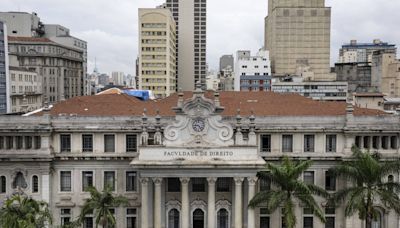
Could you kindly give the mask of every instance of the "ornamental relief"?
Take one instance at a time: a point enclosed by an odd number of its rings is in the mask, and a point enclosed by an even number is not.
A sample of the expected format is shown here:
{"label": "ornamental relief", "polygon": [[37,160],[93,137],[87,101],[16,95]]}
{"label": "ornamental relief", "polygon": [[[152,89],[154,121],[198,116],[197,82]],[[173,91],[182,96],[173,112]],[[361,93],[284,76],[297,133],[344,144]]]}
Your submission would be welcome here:
{"label": "ornamental relief", "polygon": [[179,105],[175,110],[177,114],[175,122],[165,128],[164,133],[164,145],[170,147],[195,147],[199,148],[222,147],[230,146],[234,144],[233,137],[234,132],[231,125],[223,122],[220,113],[223,109],[222,107],[215,105],[216,102],[209,99],[205,98],[202,92],[195,92],[193,98]]}

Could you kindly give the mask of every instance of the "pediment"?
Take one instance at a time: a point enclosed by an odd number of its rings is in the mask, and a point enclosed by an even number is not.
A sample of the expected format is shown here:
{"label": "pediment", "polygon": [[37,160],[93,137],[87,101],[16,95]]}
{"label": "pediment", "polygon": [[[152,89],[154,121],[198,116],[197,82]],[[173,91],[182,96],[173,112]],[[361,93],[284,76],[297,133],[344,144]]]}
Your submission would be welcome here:
{"label": "pediment", "polygon": [[186,147],[205,148],[229,146],[234,145],[233,136],[233,129],[231,125],[222,121],[222,118],[220,114],[224,109],[219,105],[219,93],[214,94],[214,100],[209,99],[204,96],[204,92],[198,87],[190,100],[183,101],[183,94],[179,94],[178,105],[174,109],[176,113],[176,118],[174,122],[166,127],[164,133],[164,145],[171,147]]}

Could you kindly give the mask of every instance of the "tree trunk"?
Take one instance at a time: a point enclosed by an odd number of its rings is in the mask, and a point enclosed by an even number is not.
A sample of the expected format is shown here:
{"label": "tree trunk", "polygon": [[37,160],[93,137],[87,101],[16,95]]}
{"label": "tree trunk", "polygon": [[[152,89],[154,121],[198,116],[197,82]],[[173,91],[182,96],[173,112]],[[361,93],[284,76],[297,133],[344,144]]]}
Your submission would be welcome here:
{"label": "tree trunk", "polygon": [[368,213],[366,220],[366,228],[372,228],[372,216]]}

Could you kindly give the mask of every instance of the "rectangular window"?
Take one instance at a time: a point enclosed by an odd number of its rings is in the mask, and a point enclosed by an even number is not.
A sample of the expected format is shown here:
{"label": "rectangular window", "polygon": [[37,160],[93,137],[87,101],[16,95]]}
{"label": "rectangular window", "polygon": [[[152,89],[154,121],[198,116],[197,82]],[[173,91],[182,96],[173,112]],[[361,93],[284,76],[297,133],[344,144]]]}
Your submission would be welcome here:
{"label": "rectangular window", "polygon": [[32,137],[30,136],[25,136],[25,149],[32,149]]}
{"label": "rectangular window", "polygon": [[0,136],[0,149],[4,149],[4,137],[2,136]]}
{"label": "rectangular window", "polygon": [[261,135],[261,152],[271,152],[271,135]]}
{"label": "rectangular window", "polygon": [[267,208],[260,208],[260,228],[270,228],[270,220],[269,213]]}
{"label": "rectangular window", "polygon": [[41,136],[34,136],[34,149],[41,149]]}
{"label": "rectangular window", "polygon": [[303,179],[304,183],[312,185],[314,184],[314,171],[305,171],[303,174]]}
{"label": "rectangular window", "polygon": [[14,137],[10,136],[6,136],[6,149],[12,149],[14,145]]}
{"label": "rectangular window", "polygon": [[313,135],[304,135],[304,152],[314,152],[315,148],[314,144],[315,140],[315,136]]}
{"label": "rectangular window", "polygon": [[391,136],[390,139],[391,143],[390,141],[391,149],[397,149],[398,146],[397,143],[398,145],[397,141],[398,143],[397,136]]}
{"label": "rectangular window", "polygon": [[325,208],[325,212],[326,218],[325,228],[335,228],[335,208]]}
{"label": "rectangular window", "polygon": [[313,228],[313,215],[314,213],[312,209],[308,208],[304,208],[303,211],[303,216],[304,214],[303,221],[303,228]]}
{"label": "rectangular window", "polygon": [[136,228],[136,223],[137,209],[135,208],[127,208],[126,214],[127,216],[127,228]]}
{"label": "rectangular window", "polygon": [[167,191],[170,192],[180,192],[180,188],[181,184],[179,178],[168,178],[167,181]]}
{"label": "rectangular window", "polygon": [[325,174],[325,190],[330,191],[336,191],[336,180],[335,176],[334,176],[328,171],[326,171]]}
{"label": "rectangular window", "polygon": [[61,224],[62,226],[67,225],[71,222],[71,209],[69,208],[63,208],[60,210]]}
{"label": "rectangular window", "polygon": [[60,191],[63,192],[71,192],[72,188],[71,187],[72,180],[71,179],[71,171],[61,171],[60,174]]}
{"label": "rectangular window", "polygon": [[230,188],[231,180],[230,178],[218,178],[216,183],[217,185],[217,192],[230,192]]}
{"label": "rectangular window", "polygon": [[293,150],[293,135],[282,135],[282,152],[292,152]]}
{"label": "rectangular window", "polygon": [[136,182],[137,178],[137,173],[132,171],[128,171],[127,173],[126,171],[126,191],[129,192],[135,192],[137,190],[136,186],[137,180]]}
{"label": "rectangular window", "polygon": [[326,152],[336,152],[336,146],[337,136],[335,135],[326,135]]}
{"label": "rectangular window", "polygon": [[83,134],[82,137],[82,151],[85,152],[93,152],[93,135],[89,134]]}
{"label": "rectangular window", "polygon": [[93,175],[93,171],[83,171],[82,174],[82,191],[87,191],[86,189],[93,186],[93,180],[94,176]]}
{"label": "rectangular window", "polygon": [[105,171],[104,174],[104,189],[109,188],[113,191],[115,191],[115,172],[113,171]]}
{"label": "rectangular window", "polygon": [[104,135],[104,151],[107,152],[115,152],[115,135]]}
{"label": "rectangular window", "polygon": [[205,192],[205,179],[203,178],[193,178],[191,179],[192,185],[192,192]]}
{"label": "rectangular window", "polygon": [[261,177],[260,177],[259,181],[259,185],[260,191],[267,191],[271,190],[271,180],[267,177],[263,177],[265,176]]}
{"label": "rectangular window", "polygon": [[71,152],[71,135],[67,134],[61,134],[60,137],[60,151],[63,152]]}
{"label": "rectangular window", "polygon": [[93,228],[93,217],[86,217],[84,218],[83,227],[86,228]]}
{"label": "rectangular window", "polygon": [[126,135],[126,152],[137,152],[137,135],[135,134],[131,135]]}
{"label": "rectangular window", "polygon": [[0,176],[0,193],[6,193],[6,177],[4,176]]}
{"label": "rectangular window", "polygon": [[21,136],[16,136],[16,149],[22,149],[23,147],[23,137]]}

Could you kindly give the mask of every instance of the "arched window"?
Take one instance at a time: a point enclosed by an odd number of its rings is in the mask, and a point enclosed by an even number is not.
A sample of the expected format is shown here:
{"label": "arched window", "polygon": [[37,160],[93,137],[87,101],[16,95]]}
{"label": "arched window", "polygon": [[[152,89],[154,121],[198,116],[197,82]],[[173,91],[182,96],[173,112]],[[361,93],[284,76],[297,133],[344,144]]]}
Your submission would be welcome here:
{"label": "arched window", "polygon": [[0,193],[6,193],[6,178],[5,176],[1,176],[0,179]]}
{"label": "arched window", "polygon": [[383,216],[382,211],[378,209],[378,213],[375,221],[374,219],[372,223],[372,228],[383,228]]}
{"label": "arched window", "polygon": [[32,178],[32,193],[38,193],[39,191],[39,183],[38,176],[34,175]]}
{"label": "arched window", "polygon": [[394,182],[394,176],[393,175],[389,175],[388,178],[388,182]]}
{"label": "arched window", "polygon": [[204,218],[204,212],[200,209],[196,209],[193,213],[193,228],[203,228],[205,227]]}
{"label": "arched window", "polygon": [[180,214],[179,216],[179,211],[177,209],[173,209],[169,211],[168,216],[168,228],[179,228],[180,221],[179,220]]}
{"label": "arched window", "polygon": [[229,215],[227,210],[225,209],[220,209],[217,214],[217,228],[228,228],[229,224],[228,225],[229,219]]}
{"label": "arched window", "polygon": [[21,172],[18,172],[15,177],[13,183],[13,188],[15,189],[20,188],[25,189],[27,188],[27,184],[23,175]]}

